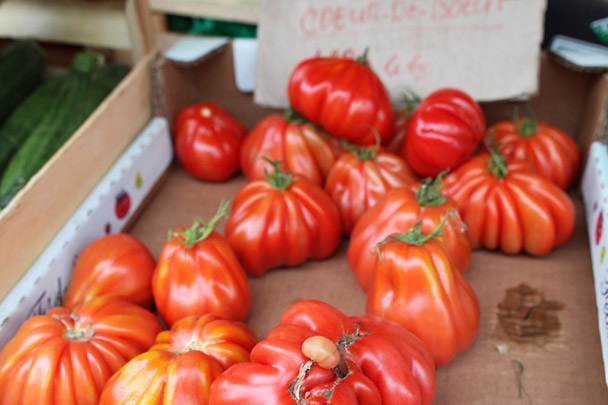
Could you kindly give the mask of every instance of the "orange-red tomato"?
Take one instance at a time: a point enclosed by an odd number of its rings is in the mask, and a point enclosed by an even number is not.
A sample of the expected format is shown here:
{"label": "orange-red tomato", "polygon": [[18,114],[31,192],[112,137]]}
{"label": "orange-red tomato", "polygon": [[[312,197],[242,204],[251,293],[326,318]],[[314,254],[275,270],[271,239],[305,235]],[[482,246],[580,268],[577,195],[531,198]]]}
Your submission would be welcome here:
{"label": "orange-red tomato", "polygon": [[500,151],[507,161],[514,160],[526,161],[540,174],[545,177],[564,190],[570,187],[577,178],[580,167],[580,150],[575,141],[564,132],[544,122],[537,122],[534,118],[527,117],[509,121],[504,121],[493,125],[487,133],[487,138],[494,136]]}
{"label": "orange-red tomato", "polygon": [[123,296],[135,304],[146,307],[150,306],[153,301],[151,286],[152,273],[155,267],[155,260],[146,246],[141,242],[129,234],[112,234],[100,238],[87,245],[80,253],[75,263],[71,278],[63,300],[63,306],[68,309],[72,309],[77,304],[97,296],[108,294],[115,294]]}
{"label": "orange-red tomato", "polygon": [[245,138],[242,144],[240,158],[242,171],[250,180],[265,179],[265,170],[271,170],[273,166],[263,158],[271,160],[281,160],[284,169],[296,175],[301,175],[318,185],[323,186],[326,176],[340,154],[343,152],[338,139],[328,135],[288,109],[285,115],[274,114],[261,121]]}
{"label": "orange-red tomato", "polygon": [[408,166],[404,159],[399,156],[386,151],[378,145],[374,147],[353,147],[346,145],[350,151],[341,156],[331,170],[327,178],[325,189],[336,203],[340,212],[344,235],[349,236],[360,217],[391,189],[402,186],[408,186],[414,183],[417,179]]}
{"label": "orange-red tomato", "polygon": [[214,219],[203,225],[197,219],[191,228],[171,230],[169,239],[162,251],[153,275],[152,283],[153,295],[157,310],[165,323],[170,326],[178,320],[188,316],[212,313],[228,319],[242,321],[248,313],[251,303],[250,291],[247,276],[225,237],[213,230],[217,223],[227,212],[228,202],[223,201]]}
{"label": "orange-red tomato", "polygon": [[341,238],[341,226],[339,212],[333,201],[322,188],[302,177],[294,176],[281,170],[279,161],[274,161],[274,175],[268,175],[266,180],[256,180],[248,183],[235,196],[231,215],[225,227],[225,234],[231,246],[249,273],[254,276],[260,276],[270,269],[281,266],[295,266],[309,259],[324,259],[335,251]]}
{"label": "orange-red tomato", "polygon": [[28,319],[21,327],[15,336],[0,352],[0,403],[15,405],[95,405],[107,380],[128,361],[150,347],[161,328],[154,314],[119,297],[107,295],[93,298],[75,307],[71,312],[61,307],[53,308],[46,314]]}
{"label": "orange-red tomato", "polygon": [[[428,181],[413,188],[405,187],[396,188],[390,191],[373,207],[363,215],[353,230],[348,250],[348,261],[350,268],[356,276],[360,286],[364,291],[368,290],[373,280],[377,257],[375,246],[390,235],[407,232],[418,222],[422,220],[422,233],[432,233],[447,215],[457,210],[457,206],[451,198],[445,197],[441,194],[442,184],[440,175],[432,184]],[[471,255],[471,247],[465,231],[460,219],[457,214],[452,219],[452,226],[438,237],[445,244],[454,265],[459,271],[464,272],[470,263]]]}
{"label": "orange-red tomato", "polygon": [[239,152],[242,139],[247,135],[247,129],[234,117],[217,105],[211,102],[205,102],[188,106],[181,110],[174,122],[173,139],[176,156],[186,171],[195,177],[202,180],[217,181],[225,180],[235,174],[239,169]]}
{"label": "orange-red tomato", "polygon": [[208,405],[210,384],[225,370],[234,364],[249,361],[249,353],[257,341],[254,332],[244,323],[227,320],[208,313],[202,317],[195,316],[184,318],[173,324],[171,330],[159,333],[154,344],[148,351],[137,356],[124,365],[106,384],[100,400],[100,405],[113,405],[138,403],[143,404]]}
{"label": "orange-red tomato", "polygon": [[480,308],[477,297],[465,278],[454,267],[448,252],[441,241],[433,237],[428,240],[400,237],[408,233],[393,236],[380,246],[374,278],[367,297],[367,314],[378,316],[396,322],[417,336],[427,347],[431,353],[437,366],[441,366],[450,362],[456,354],[462,351],[474,340],[479,326]]}
{"label": "orange-red tomato", "polygon": [[380,79],[368,65],[367,52],[356,60],[344,58],[334,58],[318,57],[305,60],[294,69],[288,82],[288,96],[293,109],[334,136],[345,139],[350,143],[361,145],[372,144],[375,139],[374,127],[384,144],[388,141],[394,130],[394,114],[388,93]]}
{"label": "orange-red tomato", "polygon": [[565,243],[570,237],[574,229],[575,209],[570,197],[550,181],[532,171],[525,162],[514,161],[505,163],[504,157],[494,150],[492,154],[484,153],[478,155],[447,176],[445,182],[450,196],[455,200],[462,218],[466,225],[472,248],[485,247],[489,249],[496,249],[500,247],[503,252],[513,254],[523,250],[532,255],[543,255],[549,253],[552,249]]}

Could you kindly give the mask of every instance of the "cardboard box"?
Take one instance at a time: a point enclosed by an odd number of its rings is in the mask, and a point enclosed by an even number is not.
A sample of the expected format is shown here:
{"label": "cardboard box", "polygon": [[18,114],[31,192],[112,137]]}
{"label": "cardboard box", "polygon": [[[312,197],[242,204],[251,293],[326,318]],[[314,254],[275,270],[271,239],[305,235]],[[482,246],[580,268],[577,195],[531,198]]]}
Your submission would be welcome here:
{"label": "cardboard box", "polygon": [[[608,403],[598,328],[595,292],[582,200],[577,187],[570,192],[577,209],[576,227],[572,238],[563,246],[540,259],[523,254],[510,256],[484,250],[474,251],[471,265],[465,275],[479,297],[482,312],[479,333],[471,346],[451,363],[437,370],[437,404],[497,404],[528,403],[541,404]],[[280,316],[289,305],[300,299],[320,299],[351,315],[364,314],[365,296],[350,271],[345,258],[348,242],[345,238],[336,252],[329,260],[308,262],[295,268],[274,270],[259,278],[249,278],[253,299],[251,311],[246,321],[262,339],[278,323]],[[608,80],[605,76],[577,73],[560,66],[543,54],[540,93],[530,104],[538,116],[571,134],[582,148],[584,162],[590,144],[605,118],[604,108],[608,94]],[[180,108],[197,101],[212,100],[223,106],[250,128],[272,111],[252,104],[252,96],[240,93],[234,85],[231,48],[227,47],[196,64],[180,66],[166,60],[158,61],[155,71],[163,93],[163,111],[171,123]],[[166,240],[167,229],[190,224],[196,216],[209,220],[223,197],[232,197],[247,180],[241,175],[225,183],[206,183],[193,179],[175,163],[170,169],[165,180],[129,232],[144,242],[157,258]],[[506,290],[523,283],[537,290],[547,300],[559,301],[565,307],[556,313],[560,326],[558,331],[543,342],[519,343],[507,337],[497,320],[498,304],[503,300]],[[510,118],[516,102],[503,102],[483,105],[489,123]]]}

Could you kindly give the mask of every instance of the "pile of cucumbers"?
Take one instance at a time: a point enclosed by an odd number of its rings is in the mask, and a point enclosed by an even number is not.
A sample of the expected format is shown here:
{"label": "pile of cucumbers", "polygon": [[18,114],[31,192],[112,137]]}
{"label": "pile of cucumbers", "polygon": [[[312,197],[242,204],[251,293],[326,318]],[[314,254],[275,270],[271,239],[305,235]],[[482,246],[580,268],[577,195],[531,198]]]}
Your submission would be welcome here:
{"label": "pile of cucumbers", "polygon": [[46,62],[44,51],[34,40],[15,40],[0,52],[0,135],[0,209],[6,207],[11,200],[70,137],[122,79],[126,76],[130,68],[126,65],[118,63],[103,64],[103,60],[98,53],[82,52],[75,55],[69,69],[66,73],[45,80]]}

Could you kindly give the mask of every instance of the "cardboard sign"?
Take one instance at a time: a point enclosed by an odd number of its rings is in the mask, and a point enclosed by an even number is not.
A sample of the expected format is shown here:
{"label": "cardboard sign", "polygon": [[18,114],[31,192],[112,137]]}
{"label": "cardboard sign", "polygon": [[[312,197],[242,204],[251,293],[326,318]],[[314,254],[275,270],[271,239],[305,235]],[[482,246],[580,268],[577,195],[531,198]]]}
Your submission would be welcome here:
{"label": "cardboard sign", "polygon": [[542,41],[546,0],[378,0],[262,0],[258,33],[259,43],[255,100],[260,104],[277,107],[287,106],[287,85],[290,74],[299,62],[312,56],[334,56],[356,58],[369,46],[369,62],[396,100],[408,88],[423,96],[439,88],[448,86],[462,89],[480,102],[526,96],[537,92],[540,45]]}

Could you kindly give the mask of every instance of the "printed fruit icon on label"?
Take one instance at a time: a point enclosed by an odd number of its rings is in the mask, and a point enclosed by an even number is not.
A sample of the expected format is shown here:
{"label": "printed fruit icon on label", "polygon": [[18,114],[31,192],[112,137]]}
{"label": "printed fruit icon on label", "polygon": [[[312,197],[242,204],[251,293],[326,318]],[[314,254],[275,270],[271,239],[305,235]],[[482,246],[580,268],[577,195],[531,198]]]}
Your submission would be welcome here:
{"label": "printed fruit icon on label", "polygon": [[606,250],[605,247],[602,247],[600,254],[600,264],[602,264],[604,259]]}
{"label": "printed fruit icon on label", "polygon": [[140,172],[138,171],[136,174],[135,182],[135,186],[136,188],[140,188],[142,186],[143,180]]}
{"label": "printed fruit icon on label", "polygon": [[105,233],[106,234],[110,234],[111,232],[111,223],[109,222],[108,221],[105,225],[104,229]]}
{"label": "printed fruit icon on label", "polygon": [[116,198],[115,209],[116,216],[120,219],[126,216],[129,211],[130,207],[130,198],[127,192],[123,190],[118,194]]}
{"label": "printed fruit icon on label", "polygon": [[596,235],[595,240],[596,244],[598,244],[601,238],[602,234],[603,216],[602,212],[600,212],[597,220],[596,227]]}

